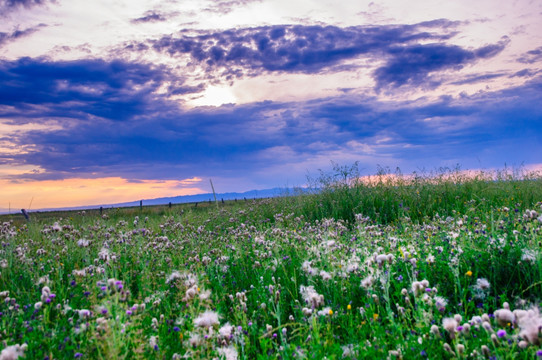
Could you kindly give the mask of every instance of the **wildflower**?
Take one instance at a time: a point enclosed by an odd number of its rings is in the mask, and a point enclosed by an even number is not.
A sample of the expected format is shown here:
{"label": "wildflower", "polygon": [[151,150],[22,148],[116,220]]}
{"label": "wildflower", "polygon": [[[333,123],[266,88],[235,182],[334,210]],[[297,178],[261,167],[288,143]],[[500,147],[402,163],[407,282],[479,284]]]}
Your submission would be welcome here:
{"label": "wildflower", "polygon": [[529,262],[532,264],[534,264],[539,254],[539,252],[534,250],[528,249],[523,249],[522,251],[522,255],[521,260],[524,261]]}
{"label": "wildflower", "polygon": [[196,333],[191,333],[189,338],[188,341],[191,346],[194,347],[203,345],[205,339],[200,335]]}
{"label": "wildflower", "polygon": [[496,310],[494,314],[496,318],[499,325],[501,326],[505,326],[509,323],[514,323],[515,319],[513,312],[506,308],[502,309]]}
{"label": "wildflower", "polygon": [[304,307],[303,309],[302,307],[302,312],[304,316],[308,317],[308,316],[312,315],[312,309],[311,309]]}
{"label": "wildflower", "polygon": [[454,338],[455,336],[456,329],[458,325],[458,322],[453,318],[444,318],[443,321],[443,326],[445,330],[449,333],[451,338]]}
{"label": "wildflower", "polygon": [[74,358],[79,358],[83,356],[83,354],[78,352],[74,354]]}
{"label": "wildflower", "polygon": [[361,287],[365,288],[363,289],[367,289],[371,288],[374,282],[374,278],[370,275],[361,281]]}
{"label": "wildflower", "polygon": [[539,336],[540,330],[542,327],[542,318],[537,308],[528,310],[528,315],[521,317],[518,321],[519,326],[521,330],[520,333],[520,337],[525,340],[534,345],[541,345],[541,339]]}
{"label": "wildflower", "polygon": [[429,282],[425,279],[421,281],[414,281],[411,286],[412,292],[413,292],[415,296],[421,295],[424,291],[425,289],[429,287]]}
{"label": "wildflower", "polygon": [[194,325],[205,328],[211,327],[219,324],[218,315],[216,312],[210,311],[206,311],[198,316],[194,321]]}
{"label": "wildflower", "polygon": [[22,344],[24,345],[15,344],[17,345],[12,345],[7,347],[1,351],[0,356],[0,360],[14,360],[20,357],[24,357],[24,352],[27,348],[27,344]]}
{"label": "wildflower", "polygon": [[347,310],[351,310],[352,308],[350,304],[347,305]]}
{"label": "wildflower", "polygon": [[501,329],[497,331],[497,336],[500,338],[504,338],[502,337],[506,336],[506,331],[502,329]]}
{"label": "wildflower", "polygon": [[238,353],[234,346],[230,346],[228,347],[222,347],[218,349],[218,353],[224,358],[227,360],[237,360],[238,358]]}
{"label": "wildflower", "polygon": [[151,336],[149,340],[149,343],[150,347],[154,349],[154,350],[158,350],[157,340],[157,336]]}
{"label": "wildflower", "polygon": [[451,347],[448,343],[444,343],[443,347],[445,351],[452,355],[453,356],[455,356],[455,353],[453,351]]}
{"label": "wildflower", "polygon": [[174,282],[179,279],[181,279],[181,275],[178,270],[174,270],[168,277],[166,280],[166,284],[168,284]]}
{"label": "wildflower", "polygon": [[332,279],[332,275],[327,272],[323,270],[320,271],[320,276],[321,276],[323,280],[328,280]]}
{"label": "wildflower", "polygon": [[91,312],[89,310],[85,309],[80,309],[82,310],[77,310],[78,313],[80,318],[87,318],[91,316]]}
{"label": "wildflower", "polygon": [[465,323],[461,326],[462,328],[461,332],[468,334],[470,332],[471,326],[469,323]]}
{"label": "wildflower", "polygon": [[435,295],[434,300],[435,305],[440,312],[444,312],[445,308],[446,307],[448,303],[446,299],[440,296],[436,296]]}
{"label": "wildflower", "polygon": [[441,336],[440,335],[439,329],[437,325],[432,325],[430,331],[433,335],[437,336]]}
{"label": "wildflower", "polygon": [[306,286],[306,287],[302,285],[300,289],[301,294],[306,303],[312,307],[312,308],[316,308],[324,304],[324,297],[316,292],[313,286]]}
{"label": "wildflower", "polygon": [[355,355],[353,346],[352,344],[348,344],[341,347],[342,351],[343,349],[342,358],[352,357]]}
{"label": "wildflower", "polygon": [[90,243],[87,239],[80,239],[79,241],[78,239],[77,245],[80,247],[87,247],[91,244]]}
{"label": "wildflower", "polygon": [[333,312],[331,308],[330,307],[326,307],[319,311],[318,310],[318,315],[321,316],[329,316],[333,315]]}
{"label": "wildflower", "polygon": [[375,255],[374,259],[377,264],[379,267],[381,269],[385,262],[392,263],[394,259],[394,255],[392,254],[381,254],[379,255]]}
{"label": "wildflower", "polygon": [[202,290],[204,291],[200,291],[198,295],[201,300],[206,300],[210,298],[211,292],[210,290]]}
{"label": "wildflower", "polygon": [[479,278],[478,280],[477,278],[476,287],[479,289],[485,291],[489,290],[490,286],[490,284],[487,279],[483,278]]}
{"label": "wildflower", "polygon": [[221,327],[218,331],[221,337],[227,340],[229,340],[233,334],[234,330],[234,327],[228,323],[227,323]]}
{"label": "wildflower", "polygon": [[378,319],[379,315],[380,314],[374,313],[373,316],[374,321],[376,321]]}
{"label": "wildflower", "polygon": [[474,273],[470,270],[466,272],[465,275],[469,277],[471,277],[473,274]]}

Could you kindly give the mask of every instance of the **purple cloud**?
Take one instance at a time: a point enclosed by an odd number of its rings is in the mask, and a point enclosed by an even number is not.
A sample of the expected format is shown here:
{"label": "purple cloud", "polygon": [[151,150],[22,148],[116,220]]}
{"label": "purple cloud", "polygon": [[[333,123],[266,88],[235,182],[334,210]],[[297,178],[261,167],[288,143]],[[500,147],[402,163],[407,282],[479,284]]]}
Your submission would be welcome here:
{"label": "purple cloud", "polygon": [[28,36],[40,30],[40,28],[48,26],[45,24],[39,24],[39,25],[22,30],[17,29],[9,33],[4,32],[0,32],[0,47],[1,47],[9,42]]}
{"label": "purple cloud", "polygon": [[[112,174],[141,179],[152,178],[168,179],[191,176],[243,176],[291,164],[299,164],[316,159],[339,160],[336,156],[348,156],[391,166],[412,167],[418,164],[426,166],[454,161],[466,166],[476,166],[471,155],[477,153],[486,166],[497,166],[519,159],[536,163],[536,155],[541,151],[539,122],[542,112],[537,105],[542,99],[542,79],[537,79],[517,88],[456,99],[445,97],[433,103],[389,102],[348,94],[330,98],[288,103],[268,102],[184,110],[175,102],[156,94],[156,90],[171,79],[167,71],[150,65],[117,61],[89,60],[51,62],[43,59],[22,59],[18,61],[0,62],[0,117],[11,120],[11,125],[57,121],[60,129],[35,130],[9,135],[9,141],[28,152],[0,156],[1,163],[40,165],[47,173],[24,175],[36,178],[61,178],[73,176],[89,176],[93,173]],[[272,178],[273,183],[268,185],[275,186],[280,179]]]}
{"label": "purple cloud", "polygon": [[[153,50],[175,57],[188,57],[191,64],[199,64],[205,71],[208,76],[231,80],[237,78],[256,76],[264,72],[303,73],[309,74],[344,70],[344,61],[358,58],[381,59],[385,60],[385,64],[376,70],[373,74],[379,88],[388,87],[396,87],[404,85],[419,86],[425,85],[431,73],[451,69],[458,69],[469,63],[497,55],[509,42],[508,37],[495,44],[491,44],[472,50],[444,43],[456,34],[449,31],[458,23],[440,19],[413,25],[358,26],[343,28],[332,26],[278,25],[244,29],[233,29],[220,32],[201,32],[195,35],[187,35],[184,31],[177,36],[170,35],[149,42]],[[126,49],[134,51],[149,51],[147,45],[131,44]],[[432,87],[440,85],[438,81],[433,81]]]}
{"label": "purple cloud", "polygon": [[132,23],[142,23],[157,22],[161,22],[169,20],[167,19],[169,18],[165,15],[154,11],[147,11],[144,16],[134,19],[131,20]]}
{"label": "purple cloud", "polygon": [[24,8],[28,9],[37,6],[44,6],[49,3],[56,3],[56,0],[0,0],[0,16],[1,18],[3,13],[4,15],[16,9]]}
{"label": "purple cloud", "polygon": [[528,64],[532,64],[537,62],[542,61],[542,46],[541,46],[537,48],[529,51],[524,54],[517,60],[518,62]]}
{"label": "purple cloud", "polygon": [[[174,56],[187,55],[210,71],[216,69],[230,75],[240,76],[235,70],[242,69],[241,75],[256,75],[264,71],[316,73],[340,63],[341,61],[357,57],[361,55],[384,50],[395,44],[409,43],[421,40],[442,40],[450,38],[450,34],[438,34],[421,31],[414,25],[367,27],[362,26],[343,28],[332,26],[277,25],[256,28],[227,30],[222,32],[206,33],[195,35],[166,36],[150,42],[154,50]],[[441,22],[430,25],[435,26]],[[424,28],[429,25],[424,23]]]}

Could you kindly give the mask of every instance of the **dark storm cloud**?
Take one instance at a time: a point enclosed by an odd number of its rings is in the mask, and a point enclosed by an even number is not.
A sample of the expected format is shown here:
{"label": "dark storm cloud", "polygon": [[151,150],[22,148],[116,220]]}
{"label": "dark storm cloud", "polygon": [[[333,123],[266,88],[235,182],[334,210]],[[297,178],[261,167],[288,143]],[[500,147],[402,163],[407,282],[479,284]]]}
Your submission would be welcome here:
{"label": "dark storm cloud", "polygon": [[[333,26],[278,25],[244,29],[233,29],[220,32],[205,32],[194,35],[181,34],[177,36],[166,36],[150,42],[153,49],[174,57],[188,56],[191,65],[200,65],[209,77],[229,80],[246,76],[256,76],[264,72],[301,73],[311,74],[344,70],[346,60],[361,58],[373,60],[384,60],[384,64],[373,73],[378,87],[396,87],[404,85],[421,86],[427,81],[430,73],[451,69],[459,69],[469,63],[497,55],[509,42],[509,38],[504,38],[496,44],[489,44],[476,49],[468,49],[444,43],[456,34],[450,30],[459,24],[443,19],[411,25],[358,26],[342,28]],[[137,51],[137,44],[132,44],[128,49]],[[438,86],[439,82],[428,83],[430,87]],[[148,51],[146,46],[140,51]]]}
{"label": "dark storm cloud", "polygon": [[[508,158],[536,162],[535,156],[542,151],[540,145],[542,110],[537,106],[542,100],[542,79],[533,80],[524,86],[504,91],[467,96],[457,99],[446,97],[430,104],[419,102],[381,102],[374,98],[366,98],[348,94],[331,98],[289,103],[265,102],[235,106],[209,107],[183,111],[176,103],[153,93],[165,81],[171,81],[164,70],[143,64],[89,60],[70,62],[49,62],[36,59],[24,59],[14,62],[2,62],[0,68],[0,118],[11,119],[11,124],[59,122],[61,129],[35,130],[9,136],[9,140],[22,149],[28,149],[25,153],[9,154],[10,163],[31,164],[46,169],[46,173],[24,175],[33,178],[57,178],[114,174],[139,179],[151,178],[173,179],[182,176],[223,176],[253,173],[286,163],[295,164],[311,158],[331,156],[344,153],[363,156],[364,147],[355,144],[366,144],[374,161],[388,159],[398,166],[407,163],[429,164],[454,159],[467,166],[473,154],[505,162]],[[493,163],[485,166],[503,166]]]}
{"label": "dark storm cloud", "polygon": [[480,59],[490,58],[501,52],[509,42],[508,37],[496,44],[488,45],[482,47],[474,50],[468,50],[455,45],[435,44],[419,44],[403,46],[392,46],[387,51],[387,61],[385,65],[377,69],[374,73],[375,79],[379,88],[386,87],[396,87],[407,85],[418,87],[426,87],[430,88],[439,86],[442,83],[437,79],[431,79],[430,74],[444,70],[461,70],[465,65]]}
{"label": "dark storm cloud", "polygon": [[423,40],[447,40],[451,35],[431,33],[419,30],[439,23],[416,26],[408,25],[367,27],[363,26],[343,28],[331,26],[278,25],[244,29],[237,29],[193,35],[166,36],[151,43],[155,50],[174,56],[189,55],[193,61],[203,65],[209,70],[218,69],[227,74],[241,76],[233,71],[241,69],[243,75],[256,75],[264,71],[317,73],[344,60],[355,58],[361,55],[388,49],[390,45],[408,43]]}
{"label": "dark storm cloud", "polygon": [[119,61],[108,62],[101,60],[49,61],[43,59],[21,58],[15,61],[0,61],[0,116],[17,117],[22,121],[22,117],[30,118],[47,116],[52,117],[73,117],[81,120],[102,117],[117,121],[123,121],[143,112],[146,105],[153,100],[153,92],[159,87],[166,74],[163,69],[144,64],[130,63]]}

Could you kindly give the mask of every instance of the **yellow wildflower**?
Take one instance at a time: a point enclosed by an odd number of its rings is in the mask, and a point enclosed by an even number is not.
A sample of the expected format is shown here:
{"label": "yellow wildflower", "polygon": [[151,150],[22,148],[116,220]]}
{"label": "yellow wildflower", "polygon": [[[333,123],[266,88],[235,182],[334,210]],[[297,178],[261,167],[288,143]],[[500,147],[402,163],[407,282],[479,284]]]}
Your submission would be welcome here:
{"label": "yellow wildflower", "polygon": [[474,273],[470,270],[468,271],[467,271],[465,275],[471,277],[473,274]]}

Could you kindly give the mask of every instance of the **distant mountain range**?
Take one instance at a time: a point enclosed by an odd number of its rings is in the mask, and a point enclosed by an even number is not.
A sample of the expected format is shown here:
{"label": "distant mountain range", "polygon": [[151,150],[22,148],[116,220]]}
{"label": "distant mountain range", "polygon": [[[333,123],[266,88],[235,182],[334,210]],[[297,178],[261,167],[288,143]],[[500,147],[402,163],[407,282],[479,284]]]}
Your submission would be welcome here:
{"label": "distant mountain range", "polygon": [[[101,207],[106,208],[139,206],[142,200],[144,206],[155,205],[164,205],[169,203],[176,204],[214,201],[214,195],[211,193],[189,195],[170,197],[166,197],[151,199],[145,199],[129,202],[110,204],[83,206],[55,208],[32,209],[29,211],[47,211],[70,210],[75,210],[96,209]],[[253,190],[241,193],[233,192],[216,194],[217,201],[235,200],[254,199],[294,195],[307,189],[277,188],[271,188],[273,189]],[[15,213],[19,213],[21,209],[10,209],[0,208],[0,214]]]}

